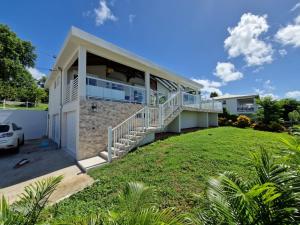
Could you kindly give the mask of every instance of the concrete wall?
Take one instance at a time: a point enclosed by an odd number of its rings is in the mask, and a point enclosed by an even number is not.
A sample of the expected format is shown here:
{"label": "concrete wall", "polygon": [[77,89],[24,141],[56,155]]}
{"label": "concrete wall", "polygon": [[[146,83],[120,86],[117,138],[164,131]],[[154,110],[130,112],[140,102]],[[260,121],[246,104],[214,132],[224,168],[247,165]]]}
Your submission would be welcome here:
{"label": "concrete wall", "polygon": [[47,111],[25,110],[0,110],[0,123],[9,122],[13,122],[22,127],[23,128],[25,140],[41,138],[47,134],[47,121],[48,113]]}
{"label": "concrete wall", "polygon": [[[143,106],[139,104],[123,103],[106,101],[80,100],[79,125],[79,147],[77,150],[77,160],[79,160],[95,156],[99,154],[99,152],[106,150],[107,144],[107,130],[109,126],[113,127],[117,125],[122,122],[134,113],[143,107]],[[92,103],[96,104],[97,108],[97,112],[92,112],[91,109]]]}
{"label": "concrete wall", "polygon": [[181,128],[183,129],[187,128],[200,127],[208,127],[209,125],[209,121],[208,114],[205,112],[187,111],[183,111],[181,114]]}
{"label": "concrete wall", "polygon": [[214,127],[218,126],[218,114],[216,113],[208,113],[209,125],[209,126]]}

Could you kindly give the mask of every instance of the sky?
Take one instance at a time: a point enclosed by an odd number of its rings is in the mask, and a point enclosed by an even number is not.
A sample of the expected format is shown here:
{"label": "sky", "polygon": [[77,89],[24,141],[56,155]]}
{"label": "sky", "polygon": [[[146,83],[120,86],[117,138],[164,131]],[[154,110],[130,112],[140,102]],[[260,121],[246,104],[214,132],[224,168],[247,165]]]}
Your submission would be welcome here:
{"label": "sky", "polygon": [[36,78],[48,73],[55,60],[53,56],[57,55],[71,27],[74,26],[130,51],[178,74],[196,81],[204,85],[204,92],[208,93],[215,91],[220,95],[257,93],[263,96],[271,96],[275,98],[281,98],[288,97],[300,99],[300,0],[153,0],[53,0],[49,1],[29,0],[25,1],[13,0],[1,0],[0,23],[6,24],[23,39],[31,41],[36,48],[36,52],[38,56],[35,68],[27,68]]}

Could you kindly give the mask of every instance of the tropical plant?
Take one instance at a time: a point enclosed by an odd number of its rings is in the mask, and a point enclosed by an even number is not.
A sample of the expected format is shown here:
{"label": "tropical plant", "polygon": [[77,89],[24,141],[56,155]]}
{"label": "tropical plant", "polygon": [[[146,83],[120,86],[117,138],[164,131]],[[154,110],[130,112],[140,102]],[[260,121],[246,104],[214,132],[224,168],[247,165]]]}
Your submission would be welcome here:
{"label": "tropical plant", "polygon": [[62,179],[62,175],[57,177],[51,177],[41,181],[39,181],[26,187],[25,188],[24,193],[20,195],[20,200],[19,200],[10,206],[4,196],[2,198],[0,204],[0,225],[33,225],[37,223],[39,218],[42,211],[45,207],[50,197]]}
{"label": "tropical plant", "polygon": [[251,121],[250,118],[244,115],[239,115],[241,116],[238,116],[236,123],[235,123],[237,127],[243,128],[248,127],[251,125]]}
{"label": "tropical plant", "polygon": [[300,180],[298,172],[293,170],[288,166],[275,162],[268,152],[262,149],[259,153],[252,154],[252,166],[255,172],[250,179],[244,179],[237,174],[232,172],[225,172],[218,177],[210,180],[207,193],[208,203],[207,209],[200,213],[198,220],[195,220],[195,223],[202,224],[219,224],[242,225],[265,225],[276,224],[287,225],[300,223]]}
{"label": "tropical plant", "polygon": [[[288,114],[293,111],[295,110],[299,110],[300,105],[300,101],[295,100],[297,99],[293,99],[285,98],[287,99],[282,99],[277,102],[279,103],[281,110],[282,108],[282,118],[286,121],[290,120]],[[300,111],[299,112],[300,114]]]}
{"label": "tropical plant", "polygon": [[257,99],[257,104],[260,105],[260,108],[257,113],[257,117],[258,121],[266,125],[268,125],[272,122],[270,121],[279,122],[282,112],[282,109],[277,101],[272,99],[271,97],[264,97],[266,98]]}
{"label": "tropical plant", "polygon": [[298,111],[296,110],[293,111],[288,113],[288,117],[290,121],[292,124],[293,125],[295,123],[299,122],[300,118],[300,115]]}
{"label": "tropical plant", "polygon": [[98,224],[113,225],[175,225],[184,224],[188,219],[183,215],[176,215],[174,208],[168,208],[160,210],[155,203],[155,196],[154,189],[143,184],[138,182],[132,182],[127,184],[124,189],[119,195],[118,199],[119,199],[116,210],[109,211],[105,213],[100,213],[96,215],[92,215],[85,218],[74,218],[67,222],[60,223],[60,224],[71,225],[94,225]]}
{"label": "tropical plant", "polygon": [[290,139],[284,138],[280,138],[280,141],[290,150],[295,151],[299,153],[300,153],[300,138],[296,136],[292,137],[288,138]]}

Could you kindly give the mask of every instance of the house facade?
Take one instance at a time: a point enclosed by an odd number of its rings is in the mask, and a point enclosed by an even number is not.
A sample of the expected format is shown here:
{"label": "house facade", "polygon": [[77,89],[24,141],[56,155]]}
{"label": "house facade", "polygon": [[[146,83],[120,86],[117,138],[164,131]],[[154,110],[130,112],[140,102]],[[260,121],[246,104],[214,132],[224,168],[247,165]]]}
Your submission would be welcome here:
{"label": "house facade", "polygon": [[155,133],[168,131],[180,133],[183,128],[218,126],[218,113],[222,111],[222,105],[217,101],[201,99],[201,85],[193,81],[177,75],[125,50],[74,27],[72,27],[58,56],[53,69],[45,85],[49,90],[49,137],[78,161],[101,156],[105,161],[109,161],[126,153],[137,146],[154,141]]}
{"label": "house facade", "polygon": [[256,94],[252,94],[250,95],[227,95],[218,97],[214,97],[213,99],[222,103],[222,107],[227,109],[227,110],[230,114],[237,115],[241,115],[241,114],[245,115],[254,114],[256,113],[258,109],[258,105],[256,103],[256,99],[260,96]]}

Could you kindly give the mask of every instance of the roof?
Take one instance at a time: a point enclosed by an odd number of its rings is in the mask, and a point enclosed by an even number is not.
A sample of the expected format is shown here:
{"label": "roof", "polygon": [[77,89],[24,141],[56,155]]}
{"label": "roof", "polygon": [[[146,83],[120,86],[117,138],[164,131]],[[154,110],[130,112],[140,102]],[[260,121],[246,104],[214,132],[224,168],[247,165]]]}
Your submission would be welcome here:
{"label": "roof", "polygon": [[[181,76],[147,60],[137,55],[119,47],[102,39],[88,33],[75,27],[71,27],[70,31],[66,39],[54,65],[54,68],[62,67],[66,60],[66,57],[70,58],[72,52],[70,48],[76,49],[80,46],[86,46],[90,49],[94,49],[98,48],[103,51],[119,56],[115,58],[122,58],[138,64],[140,68],[135,69],[143,69],[148,71],[152,74],[159,77],[177,82],[183,85],[197,89],[203,88],[204,86],[194,81]],[[49,75],[47,80],[45,84],[46,87],[49,87],[50,81],[54,80],[57,74],[57,71],[52,71]],[[118,62],[118,59],[111,59],[114,60]]]}
{"label": "roof", "polygon": [[260,96],[257,94],[240,95],[235,95],[227,94],[226,95],[215,97],[212,99],[219,100],[225,99],[238,98],[256,98]]}

